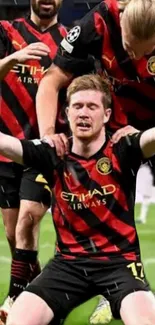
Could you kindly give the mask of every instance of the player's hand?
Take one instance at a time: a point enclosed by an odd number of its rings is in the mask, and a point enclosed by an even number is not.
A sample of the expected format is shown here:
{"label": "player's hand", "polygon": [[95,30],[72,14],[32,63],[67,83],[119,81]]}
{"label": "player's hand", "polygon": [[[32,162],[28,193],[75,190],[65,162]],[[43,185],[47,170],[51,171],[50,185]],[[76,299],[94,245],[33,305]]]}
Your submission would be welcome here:
{"label": "player's hand", "polygon": [[40,59],[44,56],[47,56],[50,52],[50,51],[49,47],[45,44],[41,42],[35,42],[37,43],[32,43],[27,46],[24,48],[13,53],[13,57],[17,62],[18,63],[23,63],[28,60],[42,60]]}
{"label": "player's hand", "polygon": [[68,139],[65,134],[61,133],[62,134],[47,135],[46,134],[42,140],[49,144],[51,147],[55,147],[56,149],[57,155],[63,159],[65,154],[66,156],[69,152],[69,143]]}
{"label": "player's hand", "polygon": [[112,145],[118,142],[121,138],[126,136],[130,134],[134,134],[135,133],[140,132],[140,131],[132,126],[128,125],[126,126],[122,128],[121,128],[114,133],[111,139],[111,141]]}

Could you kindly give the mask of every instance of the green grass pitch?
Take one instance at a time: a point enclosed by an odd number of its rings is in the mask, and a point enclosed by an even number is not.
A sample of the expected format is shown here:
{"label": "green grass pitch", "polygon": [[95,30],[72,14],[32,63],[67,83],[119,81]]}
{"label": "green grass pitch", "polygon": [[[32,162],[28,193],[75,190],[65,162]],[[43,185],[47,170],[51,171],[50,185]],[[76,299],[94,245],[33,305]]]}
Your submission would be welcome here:
{"label": "green grass pitch", "polygon": [[[155,260],[155,205],[150,205],[148,219],[146,225],[138,225],[138,231],[140,239],[141,248],[144,265],[147,277],[150,282],[152,288],[155,292],[155,278],[154,274]],[[4,229],[2,221],[2,218],[0,218],[0,305],[4,299],[7,292],[9,282],[10,260],[10,255],[8,246],[7,242],[5,238]],[[45,264],[53,254],[54,250],[55,236],[50,214],[46,214],[41,224],[40,241],[40,258],[42,265],[46,265]],[[65,321],[65,325],[89,325],[89,317],[93,311],[97,304],[98,298],[95,298],[80,306],[71,312]],[[110,325],[120,325],[123,323],[119,321],[112,321]],[[136,205],[136,215],[138,215],[139,205]]]}

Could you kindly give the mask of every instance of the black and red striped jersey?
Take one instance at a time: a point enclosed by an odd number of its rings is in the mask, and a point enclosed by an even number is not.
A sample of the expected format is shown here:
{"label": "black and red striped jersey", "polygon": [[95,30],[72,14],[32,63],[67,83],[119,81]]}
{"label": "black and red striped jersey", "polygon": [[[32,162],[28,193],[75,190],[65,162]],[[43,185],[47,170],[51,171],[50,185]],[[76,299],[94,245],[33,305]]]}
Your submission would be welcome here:
{"label": "black and red striped jersey", "polygon": [[82,60],[87,60],[88,55],[93,55],[100,63],[102,72],[109,80],[112,87],[113,103],[113,113],[110,121],[111,127],[115,129],[125,125],[130,124],[142,130],[155,126],[155,52],[142,58],[141,60],[131,60],[123,47],[121,33],[120,20],[117,0],[104,0],[91,11],[67,34],[66,38],[62,41],[54,63],[64,70],[75,74],[77,70],[82,72],[83,67]]}
{"label": "black and red striped jersey", "polygon": [[53,198],[52,211],[57,237],[57,252],[67,258],[74,258],[78,256],[87,256],[100,259],[119,258],[135,260],[140,253],[139,248],[139,243],[135,226],[134,217],[135,188],[136,178],[136,174],[142,160],[142,153],[139,145],[140,133],[129,137],[127,142],[124,137],[113,148],[108,134],[105,143],[98,152],[88,159],[86,159],[71,152],[64,160],[58,158],[54,149],[50,147],[47,143],[43,143],[39,140],[31,140],[33,141],[22,140],[24,164],[28,166],[34,166],[43,173],[53,186]]}
{"label": "black and red striped jersey", "polygon": [[[51,51],[48,56],[44,57],[40,60],[28,60],[28,62],[16,64],[1,82],[0,114],[0,130],[5,133],[12,135],[20,139],[26,138],[31,139],[39,136],[37,122],[35,103],[35,99],[39,82],[53,61],[60,43],[63,38],[66,34],[66,30],[62,25],[56,24],[44,31],[42,31],[29,19],[22,18],[13,21],[12,23],[5,21],[0,21],[0,59],[22,49],[31,43],[38,42],[42,42],[48,45]],[[65,131],[65,127],[66,123],[64,119],[65,113],[61,110],[59,110],[57,120],[57,131]],[[65,91],[62,90],[59,97],[59,106],[61,109],[65,101]],[[7,161],[5,157],[0,157],[0,160]]]}

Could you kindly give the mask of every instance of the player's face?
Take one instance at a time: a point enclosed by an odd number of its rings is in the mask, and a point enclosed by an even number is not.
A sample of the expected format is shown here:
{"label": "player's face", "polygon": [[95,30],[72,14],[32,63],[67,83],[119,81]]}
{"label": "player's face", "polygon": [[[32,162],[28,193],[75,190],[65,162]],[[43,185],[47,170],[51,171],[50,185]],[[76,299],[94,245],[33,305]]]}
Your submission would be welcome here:
{"label": "player's face", "polygon": [[97,138],[103,129],[104,125],[109,119],[111,111],[110,109],[104,109],[102,99],[102,93],[98,91],[90,90],[83,90],[85,91],[80,91],[72,95],[68,109],[68,118],[73,135],[77,138],[83,140],[89,140]]}
{"label": "player's face", "polygon": [[122,14],[121,21],[122,39],[122,43],[124,48],[128,53],[131,59],[134,59],[138,60],[142,58],[143,56],[151,54],[155,48],[155,35],[151,38],[147,40],[140,40],[135,37],[131,34],[130,29],[125,19]]}
{"label": "player's face", "polygon": [[49,19],[55,16],[58,12],[62,2],[62,0],[31,0],[31,7],[34,13],[41,19]]}

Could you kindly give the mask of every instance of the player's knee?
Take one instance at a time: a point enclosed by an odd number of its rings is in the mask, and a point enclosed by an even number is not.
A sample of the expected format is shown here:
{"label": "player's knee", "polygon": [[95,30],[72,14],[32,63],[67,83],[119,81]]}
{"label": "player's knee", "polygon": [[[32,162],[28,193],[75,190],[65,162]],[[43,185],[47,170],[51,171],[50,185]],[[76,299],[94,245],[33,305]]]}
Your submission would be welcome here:
{"label": "player's knee", "polygon": [[150,292],[139,291],[130,294],[125,297],[122,302],[120,311],[121,317],[124,322],[125,325],[140,325],[138,324],[145,325],[154,325],[155,323],[155,300],[154,295]]}
{"label": "player's knee", "polygon": [[19,214],[19,220],[21,223],[21,224],[25,222],[26,223],[27,221],[27,224],[31,223],[31,226],[36,224],[41,221],[42,218],[46,212],[48,208],[48,207],[44,205],[40,202],[36,202],[24,200],[21,201],[21,202]]}
{"label": "player's knee", "polygon": [[21,206],[20,210],[19,215],[17,226],[17,230],[22,231],[23,231],[26,229],[33,229],[41,220],[43,216],[46,211],[46,208],[42,208],[41,203],[26,201],[27,203]]}

